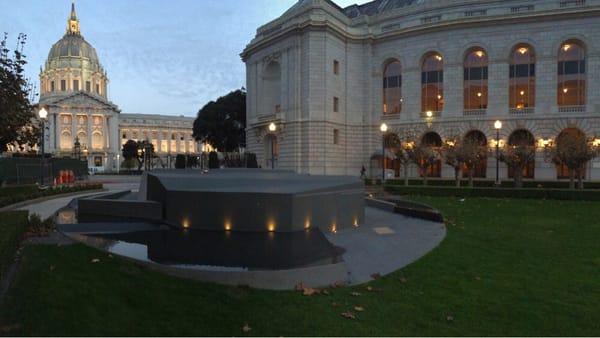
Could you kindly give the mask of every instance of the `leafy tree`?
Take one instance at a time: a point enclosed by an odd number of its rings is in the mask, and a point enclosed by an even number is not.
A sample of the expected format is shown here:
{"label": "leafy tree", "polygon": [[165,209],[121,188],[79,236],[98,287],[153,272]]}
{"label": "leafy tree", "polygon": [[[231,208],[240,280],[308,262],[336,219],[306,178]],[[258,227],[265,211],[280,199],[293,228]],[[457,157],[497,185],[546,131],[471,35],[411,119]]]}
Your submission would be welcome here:
{"label": "leafy tree", "polygon": [[199,111],[193,127],[193,135],[196,140],[210,144],[221,152],[231,152],[245,146],[246,110],[246,94],[245,89],[240,89],[232,92],[226,95],[208,103]]}
{"label": "leafy tree", "polygon": [[193,155],[187,155],[187,167],[191,168],[195,168],[198,167],[199,164],[198,157]]}
{"label": "leafy tree", "polygon": [[221,166],[219,166],[219,161],[217,152],[213,152],[215,151],[209,153],[209,159],[208,161],[209,169],[217,169]]}
{"label": "leafy tree", "polygon": [[406,153],[408,158],[416,165],[423,180],[423,184],[426,185],[428,184],[428,169],[434,165],[440,158],[439,152],[432,147],[421,143],[422,144],[411,146],[406,148]]}
{"label": "leafy tree", "polygon": [[8,150],[8,145],[16,145],[21,151],[26,146],[32,146],[39,143],[39,128],[36,122],[36,115],[30,101],[35,95],[32,90],[32,87],[24,77],[24,68],[26,64],[25,56],[23,50],[26,40],[26,35],[20,34],[17,40],[17,48],[13,51],[12,56],[6,44],[7,40],[6,32],[0,43],[0,152],[4,152]]}
{"label": "leafy tree", "polygon": [[474,179],[473,181],[476,166],[483,160],[487,158],[487,149],[486,145],[482,145],[479,140],[470,138],[465,138],[459,143],[458,150],[459,160],[463,163],[468,177],[469,187],[474,187]]}
{"label": "leafy tree", "polygon": [[124,159],[124,167],[130,170],[134,167],[134,161],[138,161],[138,151],[139,147],[138,142],[137,142],[133,140],[128,140],[124,145],[123,143],[122,151],[122,155]]}
{"label": "leafy tree", "polygon": [[138,156],[137,155],[138,165],[138,170],[142,170],[141,169],[144,164],[146,169],[151,169],[153,166],[152,161],[155,156],[155,152],[153,144],[147,140],[138,141],[138,150],[142,150],[137,152]]}
{"label": "leafy tree", "polygon": [[593,144],[593,140],[588,140],[582,132],[563,132],[557,139],[555,143],[547,146],[545,150],[546,160],[557,165],[565,165],[568,169],[570,182],[569,186],[571,190],[575,188],[575,178],[577,175],[578,181],[578,185],[580,189],[584,189],[583,178],[585,171],[586,165],[594,158],[598,156],[598,147]]}
{"label": "leafy tree", "polygon": [[441,153],[445,164],[451,166],[454,170],[454,174],[456,187],[460,187],[461,181],[460,174],[462,169],[464,165],[462,153],[462,148],[458,137],[447,139],[447,141],[443,145],[441,149]]}

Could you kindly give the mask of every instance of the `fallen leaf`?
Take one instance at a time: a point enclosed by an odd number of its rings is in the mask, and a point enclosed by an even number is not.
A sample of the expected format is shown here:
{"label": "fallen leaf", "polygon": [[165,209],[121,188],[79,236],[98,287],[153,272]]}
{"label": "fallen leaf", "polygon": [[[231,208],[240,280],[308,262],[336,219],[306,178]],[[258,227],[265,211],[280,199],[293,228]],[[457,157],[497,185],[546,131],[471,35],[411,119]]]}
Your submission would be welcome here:
{"label": "fallen leaf", "polygon": [[399,280],[401,283],[407,283],[408,279],[407,281],[407,278],[403,277],[400,277]]}
{"label": "fallen leaf", "polygon": [[252,328],[251,328],[246,322],[242,328],[242,331],[245,333],[250,332]]}
{"label": "fallen leaf", "polygon": [[356,297],[361,296],[361,293],[357,292],[352,292],[350,293],[351,295]]}
{"label": "fallen leaf", "polygon": [[320,292],[324,295],[329,295],[330,294],[328,290],[323,290]]}
{"label": "fallen leaf", "polygon": [[339,307],[339,304],[335,302],[334,301],[331,305],[333,306],[331,307]]}
{"label": "fallen leaf", "polygon": [[447,321],[450,322],[454,321],[454,317],[450,315],[449,314],[446,318]]}
{"label": "fallen leaf", "polygon": [[331,288],[341,288],[343,287],[345,283],[340,281],[337,281],[331,285]]}
{"label": "fallen leaf", "polygon": [[113,255],[111,254],[108,255],[109,258],[113,258]]}
{"label": "fallen leaf", "polygon": [[50,271],[54,271],[55,270],[55,266],[53,265],[50,266]]}
{"label": "fallen leaf", "polygon": [[95,258],[91,260],[91,263],[96,263],[100,262],[100,259]]}
{"label": "fallen leaf", "polygon": [[381,274],[379,273],[375,273],[371,275],[371,278],[375,280],[379,279],[381,278]]}
{"label": "fallen leaf", "polygon": [[355,314],[349,311],[347,311],[340,314],[345,318],[355,320],[356,318]]}
{"label": "fallen leaf", "polygon": [[478,281],[479,281],[482,279],[478,276],[477,276],[474,278]]}
{"label": "fallen leaf", "polygon": [[304,288],[303,293],[304,296],[311,296],[317,294],[321,293],[320,292],[319,290],[311,288]]}
{"label": "fallen leaf", "polygon": [[361,306],[356,306],[355,305],[354,310],[358,312],[363,312],[364,310],[365,309]]}
{"label": "fallen leaf", "polygon": [[367,291],[371,291],[374,289],[370,286],[367,286],[366,290],[367,288]]}
{"label": "fallen leaf", "polygon": [[295,285],[295,290],[298,291],[303,291],[305,288],[303,283],[301,282]]}

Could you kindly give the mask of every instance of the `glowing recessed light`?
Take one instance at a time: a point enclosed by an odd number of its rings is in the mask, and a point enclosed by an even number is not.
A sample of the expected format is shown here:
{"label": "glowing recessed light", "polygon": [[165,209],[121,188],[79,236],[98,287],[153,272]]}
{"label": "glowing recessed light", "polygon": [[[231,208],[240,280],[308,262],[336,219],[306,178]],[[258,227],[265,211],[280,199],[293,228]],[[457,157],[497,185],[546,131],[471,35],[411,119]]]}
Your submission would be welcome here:
{"label": "glowing recessed light", "polygon": [[226,222],[224,226],[225,230],[227,231],[231,231],[232,227],[230,222]]}
{"label": "glowing recessed light", "polygon": [[569,44],[565,44],[563,47],[563,49],[565,52],[569,50],[571,47],[571,45]]}
{"label": "glowing recessed light", "polygon": [[310,229],[311,225],[309,220],[306,220],[305,222],[304,229],[306,230]]}
{"label": "glowing recessed light", "polygon": [[486,54],[482,51],[477,51],[476,50],[475,55],[480,58],[484,56]]}
{"label": "glowing recessed light", "polygon": [[528,52],[528,48],[522,47],[518,49],[518,52],[521,54],[526,54]]}
{"label": "glowing recessed light", "polygon": [[520,95],[523,96],[525,95],[525,91],[520,91]]}
{"label": "glowing recessed light", "polygon": [[482,93],[480,92],[478,92],[477,95],[478,97],[482,97]]}
{"label": "glowing recessed light", "polygon": [[274,222],[270,222],[268,225],[268,231],[270,232],[274,232],[275,230],[275,224]]}
{"label": "glowing recessed light", "polygon": [[427,117],[430,118],[433,116],[433,112],[431,111],[427,111],[426,114]]}
{"label": "glowing recessed light", "polygon": [[563,88],[563,93],[566,93],[564,94],[568,93],[568,88]]}
{"label": "glowing recessed light", "polygon": [[438,55],[435,56],[435,57],[438,61],[442,61],[443,60],[442,56]]}
{"label": "glowing recessed light", "polygon": [[335,234],[336,232],[337,234],[337,225],[335,224],[334,223],[331,227],[331,232]]}
{"label": "glowing recessed light", "polygon": [[442,99],[442,95],[437,95],[437,99],[440,100]]}
{"label": "glowing recessed light", "polygon": [[190,223],[188,219],[184,219],[182,222],[182,225],[184,229],[188,229],[190,227]]}

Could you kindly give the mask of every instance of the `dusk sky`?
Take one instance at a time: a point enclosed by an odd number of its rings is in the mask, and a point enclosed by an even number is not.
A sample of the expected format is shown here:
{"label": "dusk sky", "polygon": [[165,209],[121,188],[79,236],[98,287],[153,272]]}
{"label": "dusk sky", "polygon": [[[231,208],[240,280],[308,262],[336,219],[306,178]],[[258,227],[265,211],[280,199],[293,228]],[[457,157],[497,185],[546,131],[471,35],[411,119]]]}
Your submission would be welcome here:
{"label": "dusk sky", "polygon": [[[77,0],[76,7],[82,34],[97,50],[101,63],[107,71],[110,81],[109,93],[111,101],[118,104],[123,113],[140,113],[193,116],[207,102],[245,85],[245,66],[238,55],[254,35],[258,27],[277,17],[294,4],[295,0]],[[18,1],[0,0],[0,32],[9,32],[9,46],[14,45],[18,32],[27,33],[28,39],[25,50],[28,62],[27,75],[39,84],[38,74],[52,45],[64,35],[71,4],[71,0],[24,0]],[[368,2],[359,0],[336,0],[340,6]]]}

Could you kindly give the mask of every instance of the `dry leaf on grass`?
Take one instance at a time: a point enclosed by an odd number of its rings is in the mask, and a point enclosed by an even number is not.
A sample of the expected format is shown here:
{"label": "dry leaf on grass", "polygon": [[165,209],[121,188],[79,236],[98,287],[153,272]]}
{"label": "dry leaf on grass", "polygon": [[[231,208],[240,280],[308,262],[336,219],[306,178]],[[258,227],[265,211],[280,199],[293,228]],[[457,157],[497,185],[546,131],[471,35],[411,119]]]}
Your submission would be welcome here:
{"label": "dry leaf on grass", "polygon": [[401,283],[407,283],[408,279],[407,281],[407,278],[403,277],[400,277],[399,280]]}
{"label": "dry leaf on grass", "polygon": [[91,260],[91,263],[99,263],[100,261],[100,259],[95,258]]}
{"label": "dry leaf on grass", "polygon": [[355,320],[356,318],[355,314],[349,311],[348,311],[341,313],[341,317],[342,315],[343,317],[348,319]]}
{"label": "dry leaf on grass", "polygon": [[242,330],[245,334],[246,333],[251,331],[251,328],[246,322],[242,328]]}
{"label": "dry leaf on grass", "polygon": [[361,296],[361,293],[357,292],[352,292],[350,293],[351,295],[356,297]]}
{"label": "dry leaf on grass", "polygon": [[354,310],[358,312],[363,312],[364,310],[365,309],[361,306],[356,306],[355,305]]}
{"label": "dry leaf on grass", "polygon": [[446,318],[447,321],[450,322],[454,321],[454,317],[450,315],[449,314]]}

